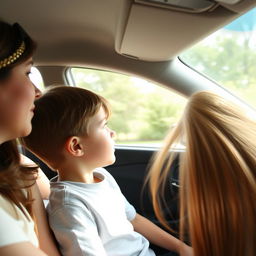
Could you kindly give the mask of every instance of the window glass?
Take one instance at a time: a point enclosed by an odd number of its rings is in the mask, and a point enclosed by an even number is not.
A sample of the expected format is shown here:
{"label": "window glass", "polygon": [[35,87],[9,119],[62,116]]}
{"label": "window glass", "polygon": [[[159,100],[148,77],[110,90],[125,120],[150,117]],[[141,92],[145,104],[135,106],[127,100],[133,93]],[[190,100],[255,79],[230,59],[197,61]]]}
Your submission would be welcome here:
{"label": "window glass", "polygon": [[112,110],[112,114],[108,123],[110,128],[114,130],[117,134],[115,139],[117,144],[151,146],[160,144],[170,127],[174,126],[181,114],[186,103],[186,99],[178,94],[144,80],[131,76],[124,75],[111,72],[96,70],[81,68],[71,68],[70,72],[75,86],[91,90],[103,96],[110,102]]}
{"label": "window glass", "polygon": [[256,7],[228,25],[219,30],[180,55],[181,59],[190,66],[214,80],[219,84],[245,100],[253,106],[256,107],[256,103],[255,99],[256,95]]}
{"label": "window glass", "polygon": [[31,70],[30,76],[29,74],[30,79],[37,88],[41,91],[43,91],[45,87],[44,88],[44,83],[40,72],[36,67],[32,67]]}

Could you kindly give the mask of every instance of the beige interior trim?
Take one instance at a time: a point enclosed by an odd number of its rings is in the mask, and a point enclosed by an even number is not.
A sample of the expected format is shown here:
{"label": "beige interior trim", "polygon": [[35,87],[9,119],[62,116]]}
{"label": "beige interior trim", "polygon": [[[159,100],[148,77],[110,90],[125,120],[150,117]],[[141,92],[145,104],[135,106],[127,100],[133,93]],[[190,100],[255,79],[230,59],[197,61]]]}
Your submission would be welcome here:
{"label": "beige interior trim", "polygon": [[46,87],[52,85],[64,85],[65,81],[64,73],[65,69],[65,67],[61,66],[37,66],[37,67],[40,72],[43,79],[44,84]]}
{"label": "beige interior trim", "polygon": [[170,10],[137,4],[132,5],[125,29],[123,32],[123,39],[120,48],[115,50],[122,55],[129,56],[139,59],[149,61],[160,61],[173,59],[176,56],[182,51],[213,32],[240,16],[242,12],[251,8],[256,5],[256,0],[253,4],[251,0],[245,1],[232,7],[237,11],[234,12],[220,6],[213,11],[199,14],[194,14],[171,11]]}
{"label": "beige interior trim", "polygon": [[[186,49],[234,19],[256,5],[256,0],[243,0],[238,4],[219,7],[209,12],[195,14],[148,6],[134,3],[134,0],[112,0],[102,1],[80,0],[73,1],[67,0],[55,0],[53,5],[47,1],[26,0],[26,4],[17,0],[1,0],[0,17],[10,23],[19,22],[38,43],[38,49],[34,60],[37,65],[66,65],[70,64],[81,65],[86,65],[90,60],[92,65],[100,64],[104,58],[104,65],[117,59],[121,61],[120,65],[130,65],[130,59],[124,56],[132,56],[139,61],[144,60],[153,62],[170,60]],[[120,59],[116,55],[123,56]]]}

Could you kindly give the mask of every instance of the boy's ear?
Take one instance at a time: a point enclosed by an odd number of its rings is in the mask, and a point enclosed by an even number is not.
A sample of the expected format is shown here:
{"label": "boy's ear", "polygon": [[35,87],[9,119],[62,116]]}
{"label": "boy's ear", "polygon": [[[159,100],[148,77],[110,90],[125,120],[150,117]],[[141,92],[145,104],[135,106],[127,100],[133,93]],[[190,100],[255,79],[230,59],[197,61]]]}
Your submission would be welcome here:
{"label": "boy's ear", "polygon": [[84,154],[84,149],[80,138],[76,136],[71,136],[73,137],[68,138],[65,144],[65,150],[70,154],[74,156],[78,156],[77,157],[85,155]]}

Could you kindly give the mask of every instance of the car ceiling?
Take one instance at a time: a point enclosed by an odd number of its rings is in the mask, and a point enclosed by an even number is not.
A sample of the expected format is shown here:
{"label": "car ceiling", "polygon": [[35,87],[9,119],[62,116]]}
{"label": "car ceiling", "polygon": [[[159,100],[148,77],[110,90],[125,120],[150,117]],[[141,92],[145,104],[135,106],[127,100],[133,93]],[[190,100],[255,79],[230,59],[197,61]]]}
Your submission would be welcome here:
{"label": "car ceiling", "polygon": [[[38,43],[38,49],[34,59],[37,66],[86,66],[111,69],[127,73],[137,74],[168,86],[173,86],[174,81],[170,81],[170,73],[165,71],[173,67],[172,60],[182,51],[244,13],[256,5],[256,0],[244,0],[234,5],[218,5],[214,10],[200,13],[189,13],[150,6],[128,0],[76,0],[72,1],[66,0],[43,1],[27,0],[20,1],[16,0],[1,0],[0,18],[10,23],[19,22]],[[184,93],[185,88],[180,89],[178,84],[176,89]],[[188,89],[186,94],[193,92]]]}

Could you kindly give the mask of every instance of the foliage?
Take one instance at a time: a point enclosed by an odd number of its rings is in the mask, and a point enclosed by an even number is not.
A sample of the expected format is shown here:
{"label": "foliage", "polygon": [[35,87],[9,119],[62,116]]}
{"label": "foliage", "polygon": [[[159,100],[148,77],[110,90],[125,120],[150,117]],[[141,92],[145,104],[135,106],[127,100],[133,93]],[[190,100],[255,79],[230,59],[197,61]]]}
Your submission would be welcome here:
{"label": "foliage", "polygon": [[[97,70],[73,68],[72,73],[77,86],[89,89],[104,96],[111,104],[113,113],[109,122],[109,126],[117,132],[117,142],[127,141],[137,141],[162,140],[169,128],[174,126],[182,112],[186,101],[177,94],[153,84],[124,75]],[[222,84],[239,96],[244,98],[249,102],[256,107],[256,102],[254,99],[256,95],[256,50],[252,44],[250,35],[242,38],[240,34],[220,33],[213,36],[210,40],[204,41],[196,45],[181,55],[181,58],[191,66],[218,82],[221,86]]]}
{"label": "foliage", "polygon": [[240,97],[243,98],[255,107],[256,107],[255,95],[256,91],[256,47],[255,41],[252,40],[252,34],[234,33],[236,32],[231,33],[227,31],[216,34],[214,37],[196,45],[181,55],[181,59],[200,72],[215,80],[219,84],[226,87]]}
{"label": "foliage", "polygon": [[137,79],[137,80],[132,77],[114,73],[87,69],[72,69],[72,73],[76,83],[76,86],[91,90],[105,97],[110,102],[112,109],[112,115],[109,122],[109,126],[117,132],[117,139],[119,142],[126,141],[135,141],[162,140],[166,132],[177,120],[178,114],[183,108],[185,104],[185,100],[181,97],[171,92],[156,85],[153,85],[145,81]]}

